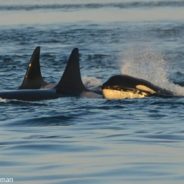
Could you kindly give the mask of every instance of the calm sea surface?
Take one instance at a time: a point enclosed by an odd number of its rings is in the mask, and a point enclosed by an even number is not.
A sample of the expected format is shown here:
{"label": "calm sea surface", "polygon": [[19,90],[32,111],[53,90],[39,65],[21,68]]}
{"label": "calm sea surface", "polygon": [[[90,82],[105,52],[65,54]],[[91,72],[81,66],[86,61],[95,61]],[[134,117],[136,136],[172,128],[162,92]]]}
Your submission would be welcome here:
{"label": "calm sea surface", "polygon": [[148,80],[160,86],[173,91],[178,96],[173,98],[155,98],[133,99],[110,101],[103,99],[76,98],[72,97],[36,102],[29,102],[0,100],[0,181],[4,178],[12,178],[14,183],[21,184],[99,184],[180,184],[184,184],[184,112],[184,53],[184,0],[178,0],[96,0],[85,1],[81,0],[72,1],[64,0],[31,0],[25,1],[21,0],[9,1],[0,0],[0,90],[16,89],[21,83],[33,50],[36,46],[41,46],[41,68],[44,78],[51,82],[57,82],[61,76],[65,66],[67,58],[74,47],[78,47],[80,51],[80,57],[81,71],[84,82],[89,86],[94,87],[100,85],[113,75],[123,73]]}

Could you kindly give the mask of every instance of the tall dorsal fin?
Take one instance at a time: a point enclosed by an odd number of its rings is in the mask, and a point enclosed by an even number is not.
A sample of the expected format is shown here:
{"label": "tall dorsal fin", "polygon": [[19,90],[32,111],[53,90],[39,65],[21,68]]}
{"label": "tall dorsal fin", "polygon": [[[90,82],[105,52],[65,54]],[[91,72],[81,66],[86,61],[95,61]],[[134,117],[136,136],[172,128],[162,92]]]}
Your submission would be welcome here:
{"label": "tall dorsal fin", "polygon": [[72,51],[67,63],[67,65],[63,74],[59,82],[55,87],[57,92],[67,95],[80,95],[81,92],[86,90],[86,89],[81,79],[81,76],[79,62],[79,52],[78,48],[74,48]]}
{"label": "tall dorsal fin", "polygon": [[35,89],[40,88],[45,85],[48,84],[43,80],[40,68],[40,47],[36,47],[35,50],[34,50],[29,63],[27,70],[22,83],[20,87],[18,88],[21,89]]}

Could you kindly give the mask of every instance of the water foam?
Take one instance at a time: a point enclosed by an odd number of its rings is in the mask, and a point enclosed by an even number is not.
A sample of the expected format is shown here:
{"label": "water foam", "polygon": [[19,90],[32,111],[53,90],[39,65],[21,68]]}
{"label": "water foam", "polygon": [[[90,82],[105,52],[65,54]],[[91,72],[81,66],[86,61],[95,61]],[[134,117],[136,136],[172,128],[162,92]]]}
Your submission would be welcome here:
{"label": "water foam", "polygon": [[132,46],[125,51],[122,56],[121,63],[121,73],[150,81],[152,83],[168,90],[172,91],[175,95],[180,96],[184,96],[184,87],[175,84],[169,80],[169,67],[168,63],[164,58],[160,52],[153,50],[151,46],[140,45]]}
{"label": "water foam", "polygon": [[85,86],[90,89],[95,89],[102,85],[102,81],[99,79],[95,77],[89,77],[85,76],[81,78],[83,79],[82,80]]}
{"label": "water foam", "polygon": [[0,98],[0,103],[8,102],[7,101],[7,99]]}

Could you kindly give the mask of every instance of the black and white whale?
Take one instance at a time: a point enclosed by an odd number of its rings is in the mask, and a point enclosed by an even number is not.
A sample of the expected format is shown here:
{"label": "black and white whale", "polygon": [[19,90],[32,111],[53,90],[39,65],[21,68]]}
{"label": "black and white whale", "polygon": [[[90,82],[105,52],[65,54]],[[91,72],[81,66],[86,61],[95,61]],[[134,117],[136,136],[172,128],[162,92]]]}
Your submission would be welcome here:
{"label": "black and white whale", "polygon": [[[53,88],[41,89],[27,89],[15,90],[1,91],[0,94],[0,98],[3,99],[12,99],[28,101],[32,101],[45,100],[68,96],[76,96],[95,97],[99,97],[99,95],[86,89],[81,79],[81,76],[79,62],[79,53],[78,48],[74,48],[68,60],[67,65],[61,78],[59,82]],[[39,81],[42,82],[44,81]]]}
{"label": "black and white whale", "polygon": [[51,88],[55,86],[57,84],[53,84],[48,82],[43,79],[40,67],[40,47],[36,47],[33,52],[29,62],[27,70],[24,76],[24,78],[21,85],[20,84],[19,89],[34,89],[47,88]]}
{"label": "black and white whale", "polygon": [[[35,48],[33,52],[29,62],[28,65],[26,72],[24,76],[24,78],[21,84],[18,89],[39,89],[52,88],[58,84],[56,83],[51,83],[45,80],[42,76],[40,65],[40,50],[41,50],[39,46]],[[94,92],[99,93],[101,92],[101,90],[100,86],[95,86],[89,85],[90,83],[90,81],[84,79],[83,84],[92,91],[96,91]]]}
{"label": "black and white whale", "polygon": [[170,97],[174,95],[173,94],[171,91],[164,89],[161,88],[145,80],[133,77],[126,75],[117,75],[110,77],[102,86],[102,90],[103,96],[107,99],[118,99],[137,98],[142,98],[152,96],[166,97]]}

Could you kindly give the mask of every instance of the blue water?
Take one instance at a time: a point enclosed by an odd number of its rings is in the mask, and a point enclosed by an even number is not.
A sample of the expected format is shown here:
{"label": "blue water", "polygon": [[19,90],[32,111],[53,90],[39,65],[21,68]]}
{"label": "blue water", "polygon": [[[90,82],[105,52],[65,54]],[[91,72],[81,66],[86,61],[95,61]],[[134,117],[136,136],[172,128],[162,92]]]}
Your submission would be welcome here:
{"label": "blue water", "polygon": [[74,47],[78,47],[80,51],[80,61],[82,77],[85,83],[94,87],[100,85],[114,74],[123,73],[143,78],[172,91],[177,95],[173,98],[155,98],[133,99],[110,101],[103,99],[76,98],[72,97],[36,102],[9,101],[5,100],[0,100],[0,178],[13,178],[14,183],[59,184],[102,184],[121,183],[132,184],[136,183],[141,184],[153,183],[162,184],[184,183],[184,159],[183,155],[184,149],[184,97],[184,2],[179,0],[156,0],[152,1],[144,0],[116,1],[108,0],[91,0],[87,2],[80,0],[75,1],[57,0],[25,1],[21,0],[11,1],[4,1],[0,0],[0,66],[0,89],[16,89],[21,83],[26,70],[29,59],[33,50],[37,46],[41,46],[41,68],[44,78],[51,82],[57,82],[61,76],[65,66],[67,58]]}

